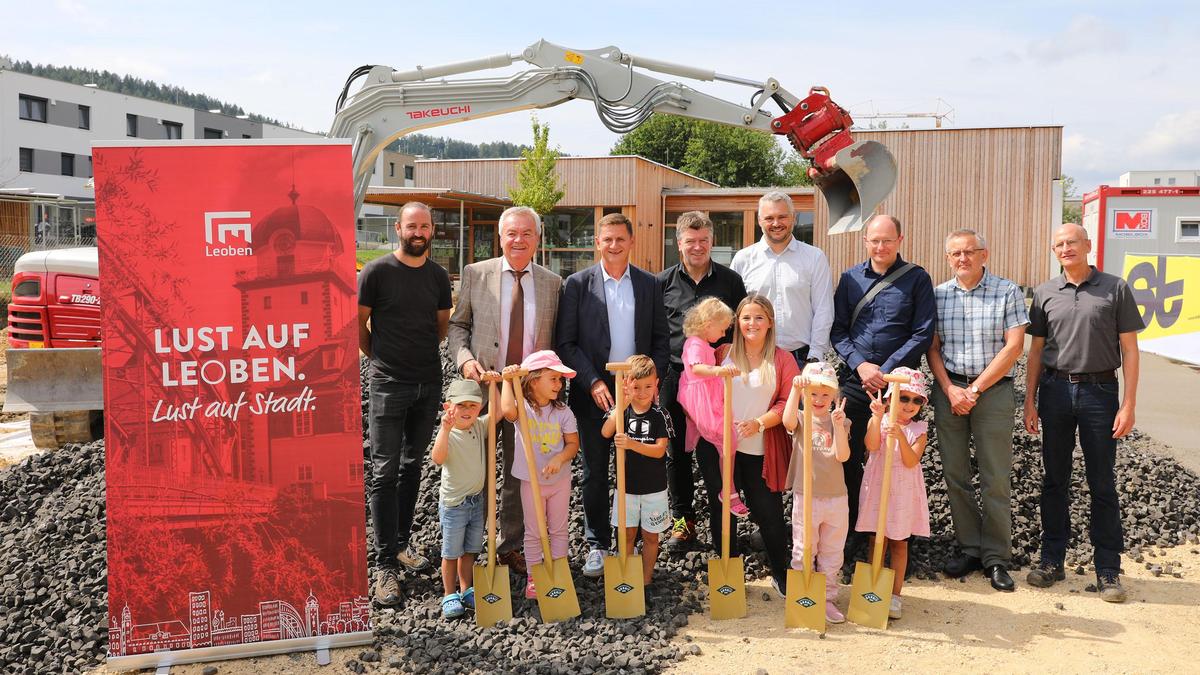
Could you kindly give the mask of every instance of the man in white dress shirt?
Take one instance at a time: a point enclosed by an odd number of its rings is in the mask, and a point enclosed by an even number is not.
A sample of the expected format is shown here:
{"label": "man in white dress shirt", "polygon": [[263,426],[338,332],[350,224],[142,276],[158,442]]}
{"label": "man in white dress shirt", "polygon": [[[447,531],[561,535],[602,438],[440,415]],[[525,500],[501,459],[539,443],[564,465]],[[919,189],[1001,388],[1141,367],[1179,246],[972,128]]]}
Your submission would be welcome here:
{"label": "man in white dress shirt", "polygon": [[730,267],[742,277],[748,292],[757,292],[767,297],[774,306],[776,314],[776,342],[778,346],[791,352],[801,366],[807,361],[823,360],[830,346],[829,335],[834,316],[832,275],[827,257],[820,249],[794,238],[795,209],[791,198],[782,191],[771,191],[759,198],[758,221],[764,235],[758,242],[737,252]]}

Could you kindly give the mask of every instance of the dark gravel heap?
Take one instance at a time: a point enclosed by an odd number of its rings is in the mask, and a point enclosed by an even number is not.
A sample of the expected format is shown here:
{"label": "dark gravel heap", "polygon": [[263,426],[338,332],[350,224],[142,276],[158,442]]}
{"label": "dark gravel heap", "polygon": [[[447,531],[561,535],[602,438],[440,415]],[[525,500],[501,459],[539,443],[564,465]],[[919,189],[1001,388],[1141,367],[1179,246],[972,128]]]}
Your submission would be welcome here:
{"label": "dark gravel heap", "polygon": [[[675,558],[660,557],[654,583],[648,589],[646,617],[619,621],[605,619],[601,584],[579,574],[582,515],[577,492],[573,495],[571,533],[575,579],[583,616],[550,626],[539,623],[536,602],[523,599],[523,580],[513,578],[515,620],[508,625],[480,632],[471,620],[444,621],[440,615],[440,576],[436,568],[404,580],[405,603],[400,609],[376,611],[377,643],[348,664],[359,672],[390,665],[411,672],[654,672],[700,647],[670,643],[673,635],[688,622],[688,614],[705,611],[707,550],[696,550]],[[7,672],[78,672],[102,661],[107,640],[103,441],[33,456],[0,475],[0,670]],[[1136,432],[1120,443],[1117,466],[1127,546],[1136,559],[1142,547],[1195,543],[1200,535],[1200,479],[1163,455],[1153,440]],[[1026,566],[1037,552],[1039,531],[1040,441],[1018,430],[1015,443],[1014,476],[1014,564]],[[924,460],[935,538],[911,545],[909,574],[930,579],[955,549],[934,434]],[[436,507],[438,468],[426,465],[417,513],[415,544],[436,563],[441,548]],[[1073,531],[1068,564],[1089,569],[1091,548],[1087,541],[1087,492],[1080,455],[1076,459],[1072,513]],[[747,553],[744,558],[749,577],[763,577],[766,567],[761,553]],[[706,495],[700,483],[697,509],[706,510]],[[708,542],[707,521],[700,521],[701,540]],[[392,655],[395,646],[404,650],[403,656]],[[742,550],[750,550],[744,532]]]}

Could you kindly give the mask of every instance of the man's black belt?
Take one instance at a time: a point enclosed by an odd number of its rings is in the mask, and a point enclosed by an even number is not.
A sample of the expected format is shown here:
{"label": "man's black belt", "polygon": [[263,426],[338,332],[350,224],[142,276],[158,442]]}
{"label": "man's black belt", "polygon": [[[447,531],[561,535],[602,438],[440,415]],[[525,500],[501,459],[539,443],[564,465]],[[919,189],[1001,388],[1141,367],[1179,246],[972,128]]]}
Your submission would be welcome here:
{"label": "man's black belt", "polygon": [[1064,380],[1074,383],[1110,383],[1117,382],[1116,370],[1112,370],[1088,373],[1070,373],[1056,369],[1048,368],[1047,375],[1055,379]]}
{"label": "man's black belt", "polygon": [[[968,385],[979,376],[968,376],[949,371],[947,371],[947,375],[952,382],[961,382]],[[1006,375],[997,380],[997,384],[1013,380],[1011,376]]]}

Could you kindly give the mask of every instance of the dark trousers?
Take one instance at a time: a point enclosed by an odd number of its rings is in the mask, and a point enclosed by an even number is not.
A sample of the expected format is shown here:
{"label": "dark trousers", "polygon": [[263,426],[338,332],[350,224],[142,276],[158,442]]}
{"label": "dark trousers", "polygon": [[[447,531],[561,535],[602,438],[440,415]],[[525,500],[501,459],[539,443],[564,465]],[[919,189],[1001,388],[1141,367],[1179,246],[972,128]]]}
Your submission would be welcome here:
{"label": "dark trousers", "polygon": [[840,392],[846,399],[845,412],[847,417],[851,422],[849,437],[850,457],[842,464],[848,497],[850,533],[846,541],[846,551],[851,554],[857,542],[861,537],[856,536],[854,528],[858,518],[859,498],[866,458],[865,436],[871,415],[869,398],[856,374],[844,379]]}
{"label": "dark trousers", "polygon": [[785,523],[782,494],[769,489],[763,476],[764,457],[736,452],[734,459],[734,478],[736,486],[742,491],[745,503],[750,512],[750,518],[758,527],[762,535],[772,575],[779,581],[781,588],[786,584],[787,571],[790,566],[790,531]]}
{"label": "dark trousers", "polygon": [[524,521],[520,487],[521,481],[512,477],[512,467],[516,450],[514,436],[515,424],[501,419],[498,425],[498,450],[500,454],[499,460],[502,470],[498,490],[500,502],[497,517],[499,540],[497,544],[497,553],[503,554],[514,550],[519,552],[523,551],[524,531]]}
{"label": "dark trousers", "polygon": [[386,568],[398,567],[397,553],[408,546],[420,484],[422,467],[436,422],[436,414],[441,398],[441,388],[438,382],[415,384],[400,383],[384,376],[372,375],[369,384],[369,428],[371,473],[369,488],[369,500],[375,539],[378,566]]}
{"label": "dark trousers", "polygon": [[793,350],[790,352],[793,356],[801,370],[803,370],[809,356],[810,350],[810,346],[806,346]]}
{"label": "dark trousers", "polygon": [[610,491],[609,480],[612,457],[611,440],[603,437],[600,432],[604,422],[603,418],[593,418],[580,415],[576,418],[580,437],[582,461],[582,476],[581,483],[584,512],[585,538],[590,548],[611,549]]}
{"label": "dark trousers", "polygon": [[693,454],[685,451],[686,416],[677,399],[680,373],[673,364],[660,382],[659,399],[660,406],[670,415],[674,430],[674,436],[670,438],[666,460],[669,504],[673,520],[681,518],[694,522],[697,518],[694,505],[695,483],[693,472]]}
{"label": "dark trousers", "polygon": [[[720,468],[720,456],[714,445],[702,438],[698,441],[695,453],[695,458],[707,491],[712,549],[717,555],[721,555],[722,507],[720,497],[722,490],[722,474]],[[736,557],[740,550],[738,543],[738,517],[731,514],[730,555]],[[731,485],[731,491],[736,491],[736,487]]]}
{"label": "dark trousers", "polygon": [[1090,536],[1094,549],[1094,564],[1098,572],[1119,570],[1123,539],[1120,510],[1115,481],[1115,460],[1117,441],[1112,438],[1112,427],[1119,405],[1119,387],[1118,383],[1074,383],[1043,376],[1038,388],[1038,412],[1042,427],[1042,454],[1044,473],[1040,504],[1043,533],[1042,540],[1042,562],[1063,564],[1070,535],[1070,483],[1077,429],[1084,458],[1085,474],[1090,493]]}

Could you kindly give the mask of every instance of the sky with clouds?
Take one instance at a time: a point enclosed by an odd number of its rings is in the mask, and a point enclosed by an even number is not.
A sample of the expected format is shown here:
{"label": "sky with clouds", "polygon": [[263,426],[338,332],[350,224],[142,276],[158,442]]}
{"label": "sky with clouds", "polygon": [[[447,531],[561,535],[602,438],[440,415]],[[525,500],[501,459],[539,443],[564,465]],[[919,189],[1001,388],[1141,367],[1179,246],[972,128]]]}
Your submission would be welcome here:
{"label": "sky with clouds", "polygon": [[[0,53],[20,60],[105,69],[185,87],[316,132],[330,128],[335,100],[352,68],[365,64],[385,64],[402,70],[518,51],[542,38],[569,48],[591,49],[613,44],[630,53],[708,68],[753,80],[774,77],[796,94],[817,83],[830,88],[836,100],[854,113],[953,111],[951,127],[1063,125],[1063,173],[1074,176],[1081,192],[1115,180],[1126,170],[1200,169],[1200,4],[1177,3],[1155,7],[1138,3],[1068,1],[969,3],[834,3],[827,7],[794,2],[668,2],[613,0],[604,3],[496,2],[419,3],[239,2],[176,3],[49,0],[40,3],[0,0],[0,15],[11,19],[36,13],[37,21],[7,20],[0,23]],[[551,127],[551,141],[573,155],[606,154],[617,138],[598,122],[590,102],[577,101],[538,113]],[[431,133],[472,141],[529,142],[529,116],[520,113],[433,129]],[[751,90],[733,85],[687,82],[698,89],[737,102],[747,101]],[[519,71],[520,67],[480,74],[492,76]],[[912,128],[930,126],[927,120],[912,120]]]}

